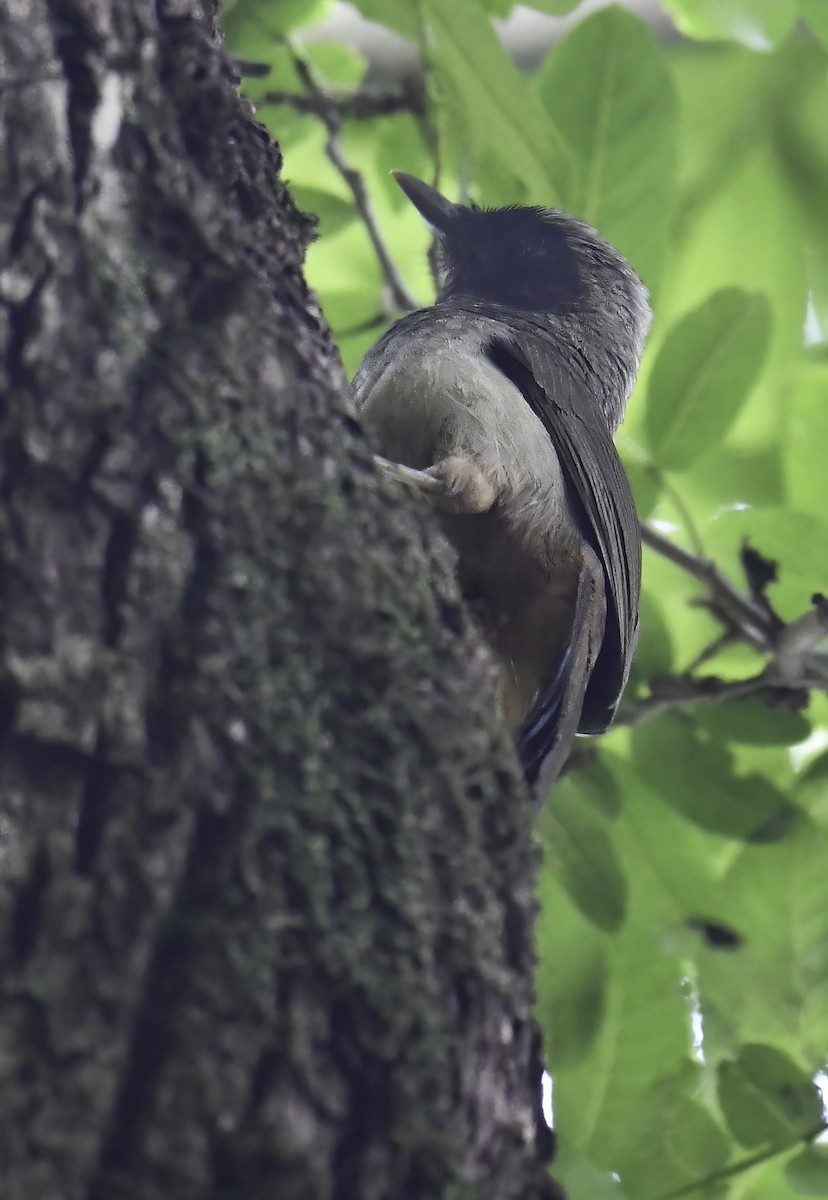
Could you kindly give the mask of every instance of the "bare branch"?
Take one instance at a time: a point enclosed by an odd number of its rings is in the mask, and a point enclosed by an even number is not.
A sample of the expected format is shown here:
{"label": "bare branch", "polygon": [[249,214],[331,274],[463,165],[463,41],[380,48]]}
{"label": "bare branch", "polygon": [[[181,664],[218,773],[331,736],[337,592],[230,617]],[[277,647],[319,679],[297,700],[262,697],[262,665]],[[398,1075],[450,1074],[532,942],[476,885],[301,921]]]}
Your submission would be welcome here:
{"label": "bare branch", "polygon": [[241,78],[261,78],[265,77],[271,73],[272,68],[270,64],[248,59],[240,56],[230,55],[229,59],[233,67]]}
{"label": "bare branch", "polygon": [[764,671],[757,675],[744,680],[728,681],[715,676],[696,677],[685,675],[652,681],[650,695],[639,701],[626,705],[618,714],[615,724],[619,726],[635,726],[663,713],[698,703],[724,703],[753,697],[775,705],[781,700],[780,690],[772,688]]}
{"label": "bare branch", "polygon": [[652,526],[642,523],[641,528],[642,539],[645,544],[705,585],[708,592],[710,606],[717,615],[745,641],[762,651],[768,652],[772,651],[774,632],[767,611],[748,596],[741,592],[711,560],[684,550],[659,534]]}
{"label": "bare branch", "polygon": [[425,101],[422,83],[413,83],[408,88],[399,91],[381,92],[360,91],[335,95],[324,94],[321,99],[315,94],[299,94],[282,91],[270,91],[257,100],[257,106],[268,105],[283,105],[302,113],[314,115],[324,120],[330,108],[335,109],[340,123],[346,119],[367,120],[403,112],[419,116],[424,113]]}
{"label": "bare branch", "polygon": [[[690,670],[681,676],[652,681],[650,695],[625,707],[616,720],[619,725],[636,725],[662,712],[699,702],[718,703],[753,697],[772,705],[783,703],[800,707],[812,688],[828,691],[828,652],[818,648],[828,635],[828,599],[819,593],[812,598],[812,608],[793,622],[785,623],[775,612],[763,591],[772,578],[773,564],[744,548],[742,554],[751,594],[742,593],[711,560],[678,547],[650,526],[641,524],[642,540],[649,546],[705,586],[707,594],[703,602],[726,626],[724,633],[696,658]],[[698,677],[691,672],[726,645],[742,641],[768,656],[768,662],[759,674],[744,680],[729,681],[713,676]]]}
{"label": "bare branch", "polygon": [[394,308],[409,311],[418,307],[390,254],[382,236],[361,174],[347,163],[340,135],[343,118],[335,103],[316,82],[309,64],[291,47],[290,51],[299,77],[317,107],[316,110],[328,133],[326,151],[329,159],[340,174],[351,192],[356,206],[378,258]]}

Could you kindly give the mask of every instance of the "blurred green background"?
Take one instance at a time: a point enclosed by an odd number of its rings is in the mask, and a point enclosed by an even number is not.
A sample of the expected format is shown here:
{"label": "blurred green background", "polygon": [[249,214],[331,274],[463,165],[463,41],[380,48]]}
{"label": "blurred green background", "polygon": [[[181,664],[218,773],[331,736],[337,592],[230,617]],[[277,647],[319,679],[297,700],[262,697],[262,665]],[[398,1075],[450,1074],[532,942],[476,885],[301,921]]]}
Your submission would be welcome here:
{"label": "blurred green background", "polygon": [[[551,0],[515,10],[509,0],[362,0],[354,6],[318,0],[235,0],[222,20],[231,52],[268,69],[242,83],[283,152],[285,177],[299,205],[320,219],[306,267],[349,372],[395,314],[375,251],[346,180],[327,155],[328,132],[319,110],[329,100],[341,155],[363,181],[381,237],[418,303],[432,299],[428,231],[387,173],[398,167],[435,183],[449,195],[488,205],[528,202],[559,206],[590,222],[628,257],[650,288],[655,318],[640,377],[618,440],[642,516],[678,545],[711,558],[741,588],[740,548],[745,541],[777,565],[769,598],[785,621],[803,614],[828,577],[828,0],[666,0],[619,7]],[[555,1170],[576,1200],[661,1200],[678,1195],[765,1200],[828,1195],[828,1160],[820,1148],[828,1030],[828,710],[824,692],[814,691],[802,711],[747,701],[681,707],[603,737],[563,780],[544,812],[537,1010],[545,1033],[560,1151]],[[641,641],[627,702],[646,696],[651,680],[682,675],[721,631],[692,578],[649,550],[645,556]],[[700,669],[730,680],[756,675],[766,660],[742,643],[724,647]]]}

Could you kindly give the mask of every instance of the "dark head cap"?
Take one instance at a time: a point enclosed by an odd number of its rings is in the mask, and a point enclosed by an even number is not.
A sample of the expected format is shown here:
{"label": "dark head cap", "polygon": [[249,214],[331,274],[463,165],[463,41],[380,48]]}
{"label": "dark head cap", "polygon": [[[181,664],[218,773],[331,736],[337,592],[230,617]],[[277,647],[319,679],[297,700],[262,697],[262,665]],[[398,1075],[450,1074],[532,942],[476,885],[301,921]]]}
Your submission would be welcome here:
{"label": "dark head cap", "polygon": [[561,213],[538,207],[516,207],[488,210],[452,203],[427,184],[406,173],[394,172],[395,180],[440,239],[440,297],[465,294],[526,311],[543,312],[564,312],[577,307],[583,302],[586,282],[579,267],[579,256],[570,236],[579,224]]}

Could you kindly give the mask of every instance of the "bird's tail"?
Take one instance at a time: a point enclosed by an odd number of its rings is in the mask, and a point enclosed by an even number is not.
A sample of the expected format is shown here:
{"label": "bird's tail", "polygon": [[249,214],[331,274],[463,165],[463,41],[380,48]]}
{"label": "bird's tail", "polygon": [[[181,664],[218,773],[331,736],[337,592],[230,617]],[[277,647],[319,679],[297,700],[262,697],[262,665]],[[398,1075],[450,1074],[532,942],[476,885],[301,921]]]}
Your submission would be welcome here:
{"label": "bird's tail", "polygon": [[562,658],[555,676],[537,697],[518,734],[517,748],[527,781],[534,786],[538,782],[544,791],[554,782],[564,765],[579,727],[587,686],[601,646],[606,622],[606,597],[603,571],[592,549],[585,545],[569,644]]}

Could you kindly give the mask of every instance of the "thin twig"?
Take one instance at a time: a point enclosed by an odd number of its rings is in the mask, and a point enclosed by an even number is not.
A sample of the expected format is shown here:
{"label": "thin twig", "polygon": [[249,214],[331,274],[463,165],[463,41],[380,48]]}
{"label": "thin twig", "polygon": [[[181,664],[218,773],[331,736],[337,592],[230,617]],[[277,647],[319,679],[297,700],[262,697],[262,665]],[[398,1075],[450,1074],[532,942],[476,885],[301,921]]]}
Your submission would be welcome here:
{"label": "thin twig", "polygon": [[[635,725],[663,712],[698,702],[719,703],[753,697],[772,703],[786,702],[798,704],[806,699],[808,691],[818,688],[828,692],[828,652],[818,647],[828,635],[828,600],[819,594],[812,597],[812,608],[794,621],[786,623],[781,620],[765,597],[752,584],[750,596],[741,592],[710,559],[683,550],[649,526],[641,523],[642,541],[705,586],[707,596],[703,602],[726,626],[725,631],[694,662],[690,670],[682,676],[652,682],[650,695],[625,707],[618,717],[619,725]],[[696,676],[692,672],[724,645],[743,641],[768,657],[768,662],[759,674],[744,680],[729,681],[713,676]]]}
{"label": "thin twig", "polygon": [[691,675],[707,662],[728,646],[738,640],[738,636],[731,628],[719,635],[694,658],[687,668],[687,674]]}
{"label": "thin twig", "polygon": [[272,69],[271,64],[245,58],[233,55],[229,55],[229,59],[235,71],[243,78],[263,78],[270,74]]}
{"label": "thin twig", "polygon": [[318,106],[318,115],[325,125],[328,135],[326,150],[329,159],[340,174],[351,192],[355,206],[360,215],[378,258],[395,309],[410,311],[418,306],[397,268],[383,239],[361,174],[347,163],[340,135],[342,120],[339,111],[314,78],[310,65],[290,46],[290,52],[300,80]]}
{"label": "thin twig", "polygon": [[650,694],[641,700],[626,705],[617,715],[615,724],[619,726],[635,726],[663,713],[698,703],[725,703],[752,697],[770,699],[772,694],[778,699],[779,693],[771,688],[764,671],[748,679],[731,681],[712,676],[699,677],[681,676],[652,682]]}
{"label": "thin twig", "polygon": [[329,108],[335,108],[340,122],[348,119],[367,120],[403,112],[421,116],[424,110],[424,96],[421,83],[401,91],[385,92],[360,91],[336,95],[323,95],[321,99],[315,94],[300,94],[275,90],[266,93],[256,101],[257,107],[264,105],[283,105],[302,113],[314,115],[324,120]]}
{"label": "thin twig", "polygon": [[388,313],[384,311],[380,310],[373,316],[352,326],[338,330],[338,336],[342,339],[373,331],[385,326],[388,320]]}
{"label": "thin twig", "polygon": [[641,534],[643,542],[658,553],[704,584],[709,594],[711,605],[740,635],[742,640],[765,652],[770,652],[773,647],[773,634],[767,613],[749,597],[742,593],[711,560],[686,551],[658,533],[652,526],[641,523]]}

